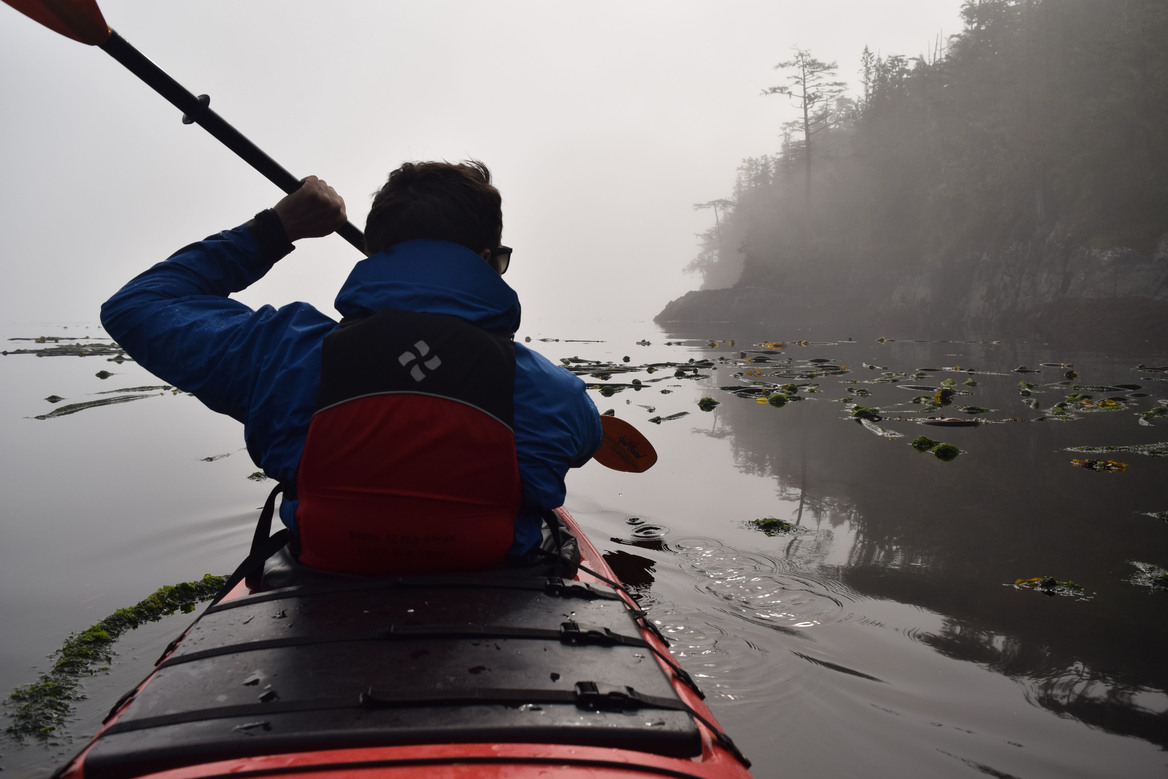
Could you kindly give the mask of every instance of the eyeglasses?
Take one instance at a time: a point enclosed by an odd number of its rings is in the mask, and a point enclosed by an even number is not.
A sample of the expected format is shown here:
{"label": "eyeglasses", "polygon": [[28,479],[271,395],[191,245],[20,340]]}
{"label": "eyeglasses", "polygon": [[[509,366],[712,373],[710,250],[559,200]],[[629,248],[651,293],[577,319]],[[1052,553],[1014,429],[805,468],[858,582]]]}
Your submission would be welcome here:
{"label": "eyeglasses", "polygon": [[491,250],[490,259],[490,263],[500,276],[505,274],[508,268],[513,250],[511,247],[504,246],[500,246]]}

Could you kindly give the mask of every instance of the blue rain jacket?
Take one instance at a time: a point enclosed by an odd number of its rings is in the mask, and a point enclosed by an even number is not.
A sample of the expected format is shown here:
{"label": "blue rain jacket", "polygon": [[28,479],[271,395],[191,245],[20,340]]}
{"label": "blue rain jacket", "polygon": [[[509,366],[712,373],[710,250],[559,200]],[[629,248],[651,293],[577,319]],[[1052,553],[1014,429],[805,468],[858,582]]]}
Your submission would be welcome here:
{"label": "blue rain jacket", "polygon": [[[227,296],[256,282],[290,249],[262,250],[246,225],[189,245],[130,281],[102,306],[102,325],[127,353],[158,378],[198,397],[207,407],[243,422],[247,450],[268,477],[293,484],[318,394],[321,340],[339,324],[308,303],[253,309]],[[420,240],[405,242],[358,262],[334,301],[342,316],[370,315],[387,307],[458,316],[486,329],[514,334],[520,324],[520,304],[514,291],[476,253],[453,243]],[[523,490],[523,508],[517,520],[514,553],[525,552],[539,542],[539,510],[562,506],[566,493],[564,479],[569,468],[583,465],[603,442],[599,417],[581,379],[517,342],[514,398],[516,443]],[[295,500],[284,500],[280,512],[284,523],[295,531]]]}

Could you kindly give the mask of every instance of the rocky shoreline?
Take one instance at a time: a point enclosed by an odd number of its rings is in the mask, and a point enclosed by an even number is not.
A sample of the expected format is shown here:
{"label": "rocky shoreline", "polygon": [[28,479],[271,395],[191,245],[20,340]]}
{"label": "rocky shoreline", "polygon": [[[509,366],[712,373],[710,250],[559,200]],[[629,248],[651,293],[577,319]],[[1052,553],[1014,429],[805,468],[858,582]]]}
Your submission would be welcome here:
{"label": "rocky shoreline", "polygon": [[823,286],[786,290],[740,285],[728,288],[692,291],[668,303],[653,320],[659,324],[772,324],[786,333],[838,337],[874,333],[905,338],[956,337],[974,339],[1028,338],[1101,344],[1130,341],[1168,349],[1168,234],[1164,234],[1151,252],[1141,253],[1127,248],[1071,249],[1052,239],[1039,246],[1018,244],[993,253],[970,254],[945,263],[927,264],[911,273],[877,283]]}

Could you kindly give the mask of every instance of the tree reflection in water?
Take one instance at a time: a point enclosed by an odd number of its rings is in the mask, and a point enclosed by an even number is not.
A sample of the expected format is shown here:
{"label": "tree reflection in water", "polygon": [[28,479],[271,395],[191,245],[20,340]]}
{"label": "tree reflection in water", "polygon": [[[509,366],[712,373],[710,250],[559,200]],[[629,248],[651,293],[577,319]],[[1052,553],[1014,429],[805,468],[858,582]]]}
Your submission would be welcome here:
{"label": "tree reflection in water", "polygon": [[[1168,526],[1154,518],[1168,506],[1168,459],[1131,451],[1111,456],[1127,462],[1122,473],[1093,472],[1073,466],[1074,447],[1149,444],[1168,440],[1168,426],[1147,413],[1168,397],[1165,375],[1136,367],[1158,355],[1133,354],[1122,357],[1014,345],[923,342],[870,343],[842,342],[788,348],[762,363],[745,361],[757,347],[704,350],[715,366],[708,381],[725,391],[706,436],[729,439],[739,471],[773,478],[787,520],[795,526],[788,539],[777,537],[783,557],[808,567],[835,558],[842,583],[865,596],[919,606],[944,617],[940,631],[914,633],[916,639],[947,656],[981,665],[1022,683],[1032,704],[1092,726],[1168,747],[1168,672],[1162,650],[1168,643],[1168,596],[1132,585],[1133,560],[1168,565]],[[945,378],[955,379],[958,405],[988,409],[978,427],[924,427],[919,421],[927,415],[962,415],[951,407],[927,411],[902,384],[939,387]],[[798,375],[800,401],[775,407],[733,395],[734,385],[776,388]],[[1012,586],[1016,579],[1041,576],[1072,579],[1084,587],[1079,597],[1052,597]],[[921,433],[956,444],[962,455],[948,464],[908,444]],[[878,411],[880,429],[902,437],[875,435],[852,419],[849,411],[859,403]],[[814,375],[812,356],[846,368],[842,374]],[[1020,375],[1034,387],[1022,393]]]}

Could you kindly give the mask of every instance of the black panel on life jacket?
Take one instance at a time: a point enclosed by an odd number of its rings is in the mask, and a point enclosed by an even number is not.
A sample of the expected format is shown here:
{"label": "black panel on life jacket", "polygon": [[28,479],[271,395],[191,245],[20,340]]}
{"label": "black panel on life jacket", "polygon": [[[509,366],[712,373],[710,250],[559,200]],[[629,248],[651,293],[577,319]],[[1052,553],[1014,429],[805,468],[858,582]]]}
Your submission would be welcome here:
{"label": "black panel on life jacket", "polygon": [[513,429],[514,348],[509,336],[487,332],[458,317],[388,309],[371,316],[346,323],[325,338],[322,359],[322,375],[317,408],[321,410],[344,401],[368,395],[392,392],[418,393],[449,398],[481,409]]}

